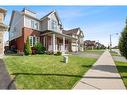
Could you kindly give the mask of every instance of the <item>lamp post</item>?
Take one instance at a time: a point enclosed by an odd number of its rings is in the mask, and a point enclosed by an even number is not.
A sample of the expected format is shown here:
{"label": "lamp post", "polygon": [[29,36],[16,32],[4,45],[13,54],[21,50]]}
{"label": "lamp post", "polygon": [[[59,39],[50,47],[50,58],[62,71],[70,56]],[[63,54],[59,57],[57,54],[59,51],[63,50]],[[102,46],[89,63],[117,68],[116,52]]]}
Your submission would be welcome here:
{"label": "lamp post", "polygon": [[113,33],[115,34],[110,34],[110,51],[111,51],[112,43],[112,38],[111,37],[114,35],[118,35],[118,33]]}

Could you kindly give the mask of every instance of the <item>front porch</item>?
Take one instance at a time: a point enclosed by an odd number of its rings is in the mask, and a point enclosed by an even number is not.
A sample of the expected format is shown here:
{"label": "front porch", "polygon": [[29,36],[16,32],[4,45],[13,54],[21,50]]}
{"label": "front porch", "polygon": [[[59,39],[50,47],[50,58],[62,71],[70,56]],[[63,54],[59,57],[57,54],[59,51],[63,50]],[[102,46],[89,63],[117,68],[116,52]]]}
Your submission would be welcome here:
{"label": "front porch", "polygon": [[59,33],[53,32],[44,32],[46,33],[42,33],[40,38],[40,42],[44,44],[43,45],[46,49],[47,51],[54,52],[55,53],[59,51],[63,53],[72,51],[71,46],[71,44],[72,40],[76,40],[77,39],[73,38],[70,36]]}

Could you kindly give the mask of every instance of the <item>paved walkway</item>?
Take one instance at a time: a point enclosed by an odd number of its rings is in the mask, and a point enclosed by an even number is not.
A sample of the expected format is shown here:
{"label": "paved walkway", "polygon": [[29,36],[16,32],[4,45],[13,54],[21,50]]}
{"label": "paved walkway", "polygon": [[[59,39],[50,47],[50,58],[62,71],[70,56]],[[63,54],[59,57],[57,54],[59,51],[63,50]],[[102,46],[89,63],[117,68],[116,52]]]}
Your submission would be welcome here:
{"label": "paved walkway", "polygon": [[7,71],[4,63],[2,59],[0,59],[0,89],[16,89],[15,84],[14,86],[13,79],[12,81]]}
{"label": "paved walkway", "polygon": [[110,90],[117,89],[121,89],[125,90],[126,89],[120,76],[117,70],[114,62],[108,50],[106,50],[102,55],[93,66],[84,76],[84,78],[83,78],[78,82],[74,88],[75,89],[94,89],[92,90],[99,89],[97,90],[105,89],[103,90],[110,89],[108,90],[112,89]]}

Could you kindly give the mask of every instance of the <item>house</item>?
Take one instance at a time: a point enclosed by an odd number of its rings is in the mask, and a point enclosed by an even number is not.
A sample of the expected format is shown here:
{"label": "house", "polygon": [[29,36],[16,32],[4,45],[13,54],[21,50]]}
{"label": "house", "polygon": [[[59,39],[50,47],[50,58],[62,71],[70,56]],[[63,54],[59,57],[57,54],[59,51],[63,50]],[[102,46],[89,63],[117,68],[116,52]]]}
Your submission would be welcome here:
{"label": "house", "polygon": [[84,43],[85,50],[86,49],[93,49],[91,50],[96,49],[105,49],[106,47],[102,44],[98,42],[89,40],[85,40]]}
{"label": "house", "polygon": [[63,30],[63,33],[70,36],[78,39],[79,40],[73,40],[71,43],[71,47],[73,51],[83,51],[84,49],[84,41],[83,40],[84,36],[83,31],[79,28],[76,28],[68,30]]}
{"label": "house", "polygon": [[4,55],[4,39],[3,41],[4,37],[3,39],[4,33],[6,30],[7,32],[8,27],[3,23],[7,10],[6,10],[2,8],[0,8],[0,57]]}
{"label": "house", "polygon": [[94,50],[92,49],[96,48],[96,41],[86,40],[85,39],[84,44],[85,49],[91,49]]}
{"label": "house", "polygon": [[[42,43],[43,45],[46,49],[48,51],[56,53],[58,51],[62,52],[77,51],[84,50],[82,49],[82,45],[83,37],[84,37],[83,33],[80,28],[78,28],[70,30],[64,31],[62,23],[56,11],[53,11],[48,14],[40,19],[39,20],[36,16],[36,13],[30,10],[24,8],[22,11],[18,11],[14,10],[12,13],[10,24],[9,35],[9,45],[10,49],[14,50],[14,49],[18,51],[16,52],[24,52],[24,44],[26,43],[26,39],[29,37],[30,46],[32,47],[38,42]],[[80,47],[81,45],[81,49]],[[78,44],[75,44],[76,43]]]}

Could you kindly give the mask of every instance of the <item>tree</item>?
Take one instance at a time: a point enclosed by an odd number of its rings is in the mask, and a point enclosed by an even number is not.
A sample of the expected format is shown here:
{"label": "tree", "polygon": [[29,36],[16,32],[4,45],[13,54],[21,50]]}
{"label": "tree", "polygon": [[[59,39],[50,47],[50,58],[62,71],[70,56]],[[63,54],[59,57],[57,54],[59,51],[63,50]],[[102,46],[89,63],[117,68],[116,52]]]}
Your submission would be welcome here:
{"label": "tree", "polygon": [[33,53],[32,52],[29,41],[29,39],[28,37],[25,44],[24,51],[25,55],[29,55]]}
{"label": "tree", "polygon": [[122,33],[121,31],[121,35],[119,41],[118,47],[122,56],[124,56],[127,60],[127,19],[126,21],[126,25],[123,31]]}

